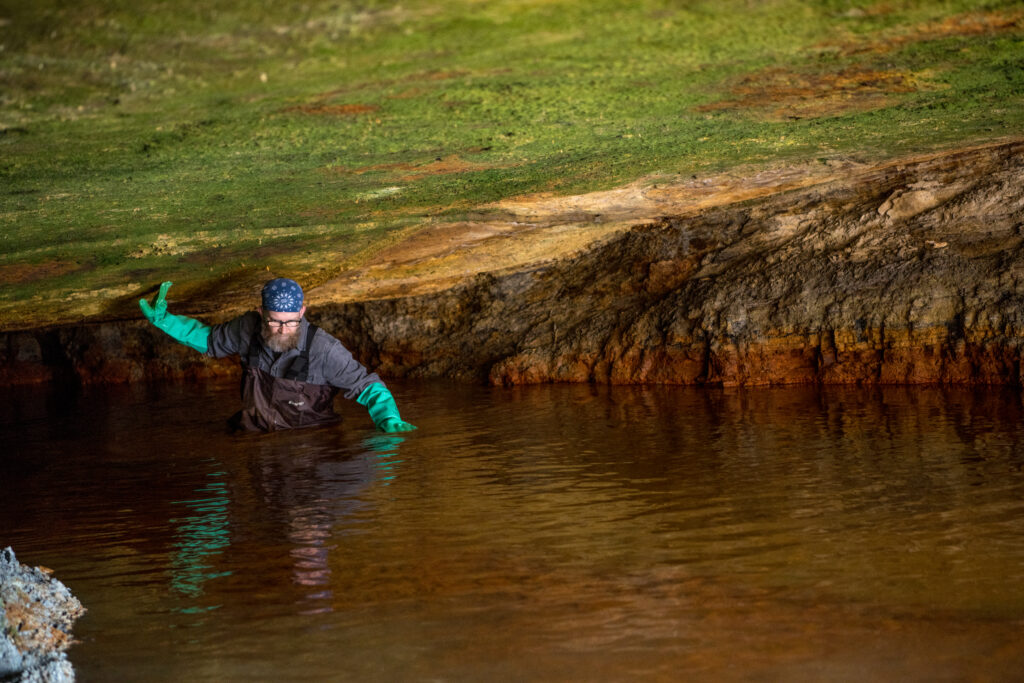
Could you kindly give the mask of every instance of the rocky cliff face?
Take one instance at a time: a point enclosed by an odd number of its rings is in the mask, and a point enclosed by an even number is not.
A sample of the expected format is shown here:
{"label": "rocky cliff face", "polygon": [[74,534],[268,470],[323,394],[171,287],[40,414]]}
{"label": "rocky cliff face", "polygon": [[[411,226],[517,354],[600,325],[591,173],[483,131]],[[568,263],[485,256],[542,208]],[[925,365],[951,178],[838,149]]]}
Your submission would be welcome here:
{"label": "rocky cliff face", "polygon": [[779,383],[920,382],[1018,383],[1023,330],[1024,143],[1012,143],[849,171],[848,177],[678,217],[669,215],[637,225],[577,256],[512,274],[478,276],[473,281],[437,294],[324,307],[322,319],[369,361],[391,375],[485,378],[494,383],[562,381],[629,383],[720,383],[730,385]]}
{"label": "rocky cliff face", "polygon": [[[311,317],[343,340],[357,357],[386,376],[445,377],[510,384],[548,381],[749,385],[779,383],[1020,383],[1024,324],[1024,141],[1009,142],[871,166],[846,165],[773,183],[750,182],[746,192],[732,192],[718,201],[684,199],[680,188],[649,186],[644,196],[679,200],[641,203],[643,211],[573,211],[562,223],[549,219],[533,238],[534,244],[560,231],[594,236],[551,251],[555,258],[516,261],[513,255],[484,271],[391,292],[362,283],[364,300],[342,300],[343,284],[321,288]],[[114,380],[231,372],[231,365],[206,363],[135,322],[7,335],[2,374],[10,382],[63,373],[85,378]],[[504,245],[529,243],[530,235],[490,229],[485,240],[492,260]],[[421,263],[428,257],[418,252],[405,265]]]}

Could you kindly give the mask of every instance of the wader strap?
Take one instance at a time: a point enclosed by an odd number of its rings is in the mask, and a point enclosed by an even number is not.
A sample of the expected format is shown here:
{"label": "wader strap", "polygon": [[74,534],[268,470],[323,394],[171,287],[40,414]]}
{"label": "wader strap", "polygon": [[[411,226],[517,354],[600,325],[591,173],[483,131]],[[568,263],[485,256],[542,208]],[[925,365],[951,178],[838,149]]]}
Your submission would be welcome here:
{"label": "wader strap", "polygon": [[309,324],[304,346],[300,353],[300,355],[293,360],[284,376],[285,379],[289,379],[306,382],[308,377],[309,355],[313,340],[319,328],[313,324]]}
{"label": "wader strap", "polygon": [[261,329],[258,324],[250,340],[246,356],[244,362],[245,368],[259,368],[260,338]]}
{"label": "wader strap", "polygon": [[[319,331],[318,327],[310,323],[308,327],[305,343],[300,353],[292,362],[283,378],[305,382],[308,377],[309,354],[315,334]],[[260,330],[258,326],[250,340],[245,363],[246,367],[259,368],[260,340]]]}

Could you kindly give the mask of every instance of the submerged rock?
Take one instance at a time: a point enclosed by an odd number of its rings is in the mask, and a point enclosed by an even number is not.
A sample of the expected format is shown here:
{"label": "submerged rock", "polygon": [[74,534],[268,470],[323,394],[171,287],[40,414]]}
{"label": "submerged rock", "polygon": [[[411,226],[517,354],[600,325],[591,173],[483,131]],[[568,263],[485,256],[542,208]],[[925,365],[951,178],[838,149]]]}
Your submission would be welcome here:
{"label": "submerged rock", "polygon": [[26,567],[18,562],[12,549],[8,547],[0,551],[0,680],[21,683],[62,683],[74,681],[74,672],[65,652],[72,642],[71,629],[74,622],[85,610],[81,604],[61,582],[51,577],[46,569]]}

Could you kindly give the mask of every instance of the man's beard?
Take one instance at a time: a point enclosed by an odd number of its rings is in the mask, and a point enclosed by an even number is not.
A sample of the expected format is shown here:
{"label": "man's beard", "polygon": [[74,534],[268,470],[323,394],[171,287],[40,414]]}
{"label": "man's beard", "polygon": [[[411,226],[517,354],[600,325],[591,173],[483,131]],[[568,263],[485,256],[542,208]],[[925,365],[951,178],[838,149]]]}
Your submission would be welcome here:
{"label": "man's beard", "polygon": [[273,352],[278,353],[297,348],[300,335],[298,329],[288,334],[273,333],[268,327],[264,326],[261,335],[265,345]]}

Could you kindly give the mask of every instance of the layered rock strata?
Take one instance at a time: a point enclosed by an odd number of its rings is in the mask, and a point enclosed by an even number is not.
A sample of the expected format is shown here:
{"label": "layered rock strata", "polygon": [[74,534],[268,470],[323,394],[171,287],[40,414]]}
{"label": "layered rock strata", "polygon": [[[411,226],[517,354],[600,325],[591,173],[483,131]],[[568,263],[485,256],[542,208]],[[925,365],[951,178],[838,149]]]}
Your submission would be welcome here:
{"label": "layered rock strata", "polygon": [[505,276],[484,275],[443,293],[325,307],[323,321],[352,344],[357,353],[389,375],[485,378],[493,383],[582,382],[752,385],[780,383],[1020,383],[1024,328],[1024,144],[1012,143],[855,170],[847,178],[682,216],[665,216],[633,227],[575,257]]}
{"label": "layered rock strata", "polygon": [[[1021,383],[1024,283],[1024,141],[1007,142],[869,166],[850,164],[776,183],[761,183],[717,201],[646,202],[642,211],[602,214],[574,211],[561,222],[549,215],[531,242],[529,231],[490,229],[473,248],[488,255],[488,268],[426,284],[426,275],[391,292],[364,271],[363,300],[352,300],[344,279],[312,291],[314,320],[343,340],[360,360],[391,377],[444,377],[504,384],[556,381],[743,385],[797,383]],[[208,362],[164,339],[139,321],[10,334],[0,342],[0,372],[9,382],[64,375],[92,381],[231,373],[233,364]],[[568,248],[552,248],[550,259],[537,258],[536,244],[560,232],[595,235]],[[407,272],[423,271],[430,256],[417,252],[403,264]],[[516,259],[517,244],[531,246],[532,259]],[[658,197],[683,197],[661,187]],[[522,214],[508,217],[510,223],[522,224]]]}

